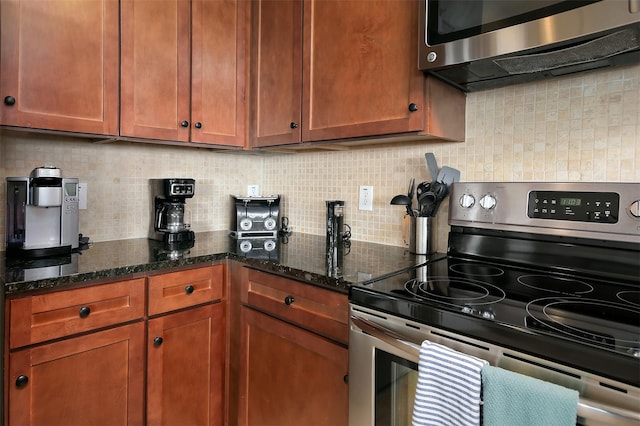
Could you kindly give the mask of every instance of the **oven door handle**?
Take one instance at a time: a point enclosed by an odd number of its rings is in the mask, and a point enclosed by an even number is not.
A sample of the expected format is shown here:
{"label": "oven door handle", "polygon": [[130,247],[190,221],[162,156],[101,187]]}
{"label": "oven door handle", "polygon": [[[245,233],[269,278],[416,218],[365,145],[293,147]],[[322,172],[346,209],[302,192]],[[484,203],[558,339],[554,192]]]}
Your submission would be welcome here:
{"label": "oven door handle", "polygon": [[395,332],[381,326],[369,320],[353,315],[351,315],[351,322],[358,327],[364,332],[405,353],[417,362],[419,358],[420,346],[422,342],[418,343],[409,341],[407,338]]}
{"label": "oven door handle", "polygon": [[[579,400],[577,410],[578,417],[611,425],[637,425],[640,421],[640,414],[631,411],[599,403],[581,397]],[[399,334],[369,320],[353,315],[349,318],[355,326],[359,327],[362,331],[403,352],[411,357],[417,362],[419,359],[420,347],[421,343],[412,342],[405,337]]]}

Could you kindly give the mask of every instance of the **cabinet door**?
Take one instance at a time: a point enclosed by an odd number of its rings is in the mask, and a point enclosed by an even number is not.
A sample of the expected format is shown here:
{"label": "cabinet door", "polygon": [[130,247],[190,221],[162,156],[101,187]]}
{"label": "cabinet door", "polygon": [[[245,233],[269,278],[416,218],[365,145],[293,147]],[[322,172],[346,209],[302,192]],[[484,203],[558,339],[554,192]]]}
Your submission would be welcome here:
{"label": "cabinet door", "polygon": [[252,59],[251,76],[253,84],[251,108],[252,146],[261,147],[301,142],[302,74],[302,0],[263,0],[253,2],[252,25]]}
{"label": "cabinet door", "polygon": [[224,304],[218,303],[149,320],[148,337],[147,419],[148,425],[219,425],[223,423],[224,379]]}
{"label": "cabinet door", "polygon": [[275,425],[279,426],[296,425],[348,425],[348,387],[344,379],[348,371],[348,349],[315,334],[248,308],[242,306],[241,321],[242,328],[240,378],[239,425]]}
{"label": "cabinet door", "polygon": [[[304,53],[303,80],[304,92],[302,124],[302,139],[307,141],[389,134],[423,130],[424,125],[423,103],[426,77],[417,69],[418,15],[418,1],[364,0],[342,1],[304,0]],[[410,103],[415,103],[420,113],[410,111]]]}
{"label": "cabinet door", "polygon": [[80,1],[76,0],[1,0],[0,5],[0,40],[1,45],[0,60],[2,66],[0,92],[3,102],[0,108],[0,121],[3,125],[98,134],[116,135],[118,127],[118,105],[119,5],[117,0]]}
{"label": "cabinet door", "polygon": [[121,5],[122,34],[121,49],[121,118],[120,134],[125,136],[188,142],[190,130],[190,2],[182,0],[122,0]]}
{"label": "cabinet door", "polygon": [[143,423],[144,367],[144,324],[141,322],[14,352],[9,354],[8,425],[22,425],[139,425]]}
{"label": "cabinet door", "polygon": [[245,87],[247,27],[246,23],[248,2],[236,0],[192,0],[192,78],[191,87],[192,105],[191,142],[198,142],[243,147],[245,140]]}

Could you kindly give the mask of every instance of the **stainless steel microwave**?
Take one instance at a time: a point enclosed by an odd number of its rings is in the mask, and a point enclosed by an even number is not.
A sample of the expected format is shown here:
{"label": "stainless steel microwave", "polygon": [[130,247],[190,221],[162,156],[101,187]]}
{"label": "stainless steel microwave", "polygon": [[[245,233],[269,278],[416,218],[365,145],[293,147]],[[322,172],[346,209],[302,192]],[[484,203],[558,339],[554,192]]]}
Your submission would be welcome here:
{"label": "stainless steel microwave", "polygon": [[419,68],[467,91],[477,90],[609,66],[640,62],[640,0],[419,0],[421,5],[420,22]]}

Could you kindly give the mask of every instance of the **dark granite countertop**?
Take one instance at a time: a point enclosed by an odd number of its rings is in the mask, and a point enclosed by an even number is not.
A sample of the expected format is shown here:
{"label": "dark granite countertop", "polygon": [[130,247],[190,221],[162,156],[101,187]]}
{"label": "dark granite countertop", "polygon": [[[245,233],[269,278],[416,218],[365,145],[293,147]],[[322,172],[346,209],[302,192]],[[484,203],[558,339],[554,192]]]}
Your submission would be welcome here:
{"label": "dark granite countertop", "polygon": [[400,247],[354,241],[349,246],[340,248],[336,268],[328,267],[326,240],[324,236],[295,233],[278,241],[276,250],[268,253],[261,251],[246,255],[239,250],[238,241],[230,237],[228,231],[216,231],[196,234],[195,245],[187,250],[168,252],[161,243],[144,238],[92,243],[89,248],[65,257],[32,261],[0,258],[5,295],[14,295],[27,292],[65,287],[70,285],[134,274],[200,264],[229,258],[241,261],[251,267],[346,293],[350,284],[376,278],[424,262],[426,256],[417,256]]}

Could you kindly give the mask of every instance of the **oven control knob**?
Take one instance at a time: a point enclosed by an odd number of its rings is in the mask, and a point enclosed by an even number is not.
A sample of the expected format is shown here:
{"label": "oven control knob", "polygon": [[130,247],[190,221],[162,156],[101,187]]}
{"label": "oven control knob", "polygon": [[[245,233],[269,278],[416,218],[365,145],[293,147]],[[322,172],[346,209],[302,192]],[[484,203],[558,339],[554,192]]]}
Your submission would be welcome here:
{"label": "oven control knob", "polygon": [[481,198],[479,202],[482,208],[486,210],[490,210],[496,207],[497,202],[495,197],[489,194],[486,194]]}
{"label": "oven control knob", "polygon": [[638,218],[640,218],[640,200],[635,200],[629,207],[629,211],[633,217]]}
{"label": "oven control knob", "polygon": [[475,199],[473,195],[467,194],[463,194],[460,198],[459,202],[460,206],[466,209],[471,208],[475,203]]}

